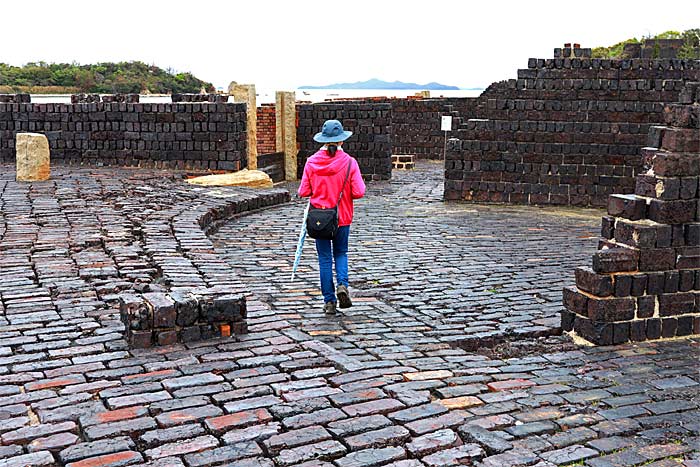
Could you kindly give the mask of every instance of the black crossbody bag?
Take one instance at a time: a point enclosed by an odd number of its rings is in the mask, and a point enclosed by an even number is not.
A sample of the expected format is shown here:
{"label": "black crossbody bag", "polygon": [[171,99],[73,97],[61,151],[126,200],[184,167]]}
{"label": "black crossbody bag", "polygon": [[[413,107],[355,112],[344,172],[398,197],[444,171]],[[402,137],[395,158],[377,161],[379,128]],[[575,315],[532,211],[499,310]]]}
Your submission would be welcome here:
{"label": "black crossbody bag", "polygon": [[352,159],[348,164],[345,177],[338,201],[334,207],[330,208],[317,208],[310,204],[306,223],[307,233],[311,238],[317,239],[330,240],[334,239],[337,233],[339,220],[338,217],[338,207],[343,195],[344,188],[348,179],[352,161]]}

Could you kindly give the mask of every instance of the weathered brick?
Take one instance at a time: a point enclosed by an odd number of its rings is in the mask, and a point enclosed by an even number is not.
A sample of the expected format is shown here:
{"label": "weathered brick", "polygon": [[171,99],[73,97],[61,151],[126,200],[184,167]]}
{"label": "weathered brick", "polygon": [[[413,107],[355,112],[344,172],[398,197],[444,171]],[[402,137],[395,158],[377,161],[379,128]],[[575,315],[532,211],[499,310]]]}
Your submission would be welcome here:
{"label": "weathered brick", "polygon": [[206,427],[212,432],[219,433],[233,429],[242,428],[255,424],[262,423],[266,423],[272,420],[271,414],[265,409],[254,409],[256,410],[245,411],[206,419],[204,422]]}

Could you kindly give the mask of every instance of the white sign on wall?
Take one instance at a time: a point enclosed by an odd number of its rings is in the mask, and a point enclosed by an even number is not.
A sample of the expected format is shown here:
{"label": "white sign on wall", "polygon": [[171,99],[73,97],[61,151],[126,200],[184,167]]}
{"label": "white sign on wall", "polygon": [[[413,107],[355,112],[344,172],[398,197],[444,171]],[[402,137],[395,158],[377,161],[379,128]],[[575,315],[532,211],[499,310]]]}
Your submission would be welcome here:
{"label": "white sign on wall", "polygon": [[442,116],[441,119],[441,131],[451,131],[452,127],[452,117],[450,116]]}

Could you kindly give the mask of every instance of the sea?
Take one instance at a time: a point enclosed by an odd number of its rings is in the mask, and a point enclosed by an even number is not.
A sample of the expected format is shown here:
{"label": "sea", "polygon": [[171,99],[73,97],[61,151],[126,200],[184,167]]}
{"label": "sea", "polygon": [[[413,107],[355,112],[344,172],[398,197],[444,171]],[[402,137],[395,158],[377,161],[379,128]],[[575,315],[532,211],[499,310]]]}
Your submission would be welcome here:
{"label": "sea", "polygon": [[[295,89],[297,101],[315,103],[335,99],[365,98],[372,97],[387,97],[404,98],[415,95],[421,90],[400,90],[372,89],[368,90],[348,89]],[[478,97],[483,90],[437,90],[430,91],[430,98],[449,97]],[[41,94],[31,95],[32,103],[70,103],[70,94],[45,95]],[[258,89],[256,93],[257,105],[275,103],[275,90]],[[170,95],[140,95],[140,103],[171,103]]]}

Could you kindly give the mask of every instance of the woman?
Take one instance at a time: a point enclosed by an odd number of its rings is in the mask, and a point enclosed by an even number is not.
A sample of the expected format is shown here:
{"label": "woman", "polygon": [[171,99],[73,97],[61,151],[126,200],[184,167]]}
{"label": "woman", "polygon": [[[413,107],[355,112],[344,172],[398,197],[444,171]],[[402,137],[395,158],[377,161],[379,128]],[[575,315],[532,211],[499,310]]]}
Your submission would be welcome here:
{"label": "woman", "polygon": [[[338,232],[333,240],[315,240],[319,263],[321,288],[324,299],[324,313],[335,314],[337,301],[340,308],[348,308],[352,305],[348,289],[348,242],[350,226],[353,219],[353,200],[361,198],[365,195],[365,185],[357,161],[341,149],[343,142],[351,136],[352,132],[343,130],[341,122],[337,120],[328,120],[323,124],[322,131],[316,134],[313,139],[317,142],[325,144],[306,161],[298,193],[302,197],[311,197],[310,201],[313,206],[319,208],[331,208],[338,204]],[[333,263],[335,263],[337,290],[334,286],[333,277]]]}

